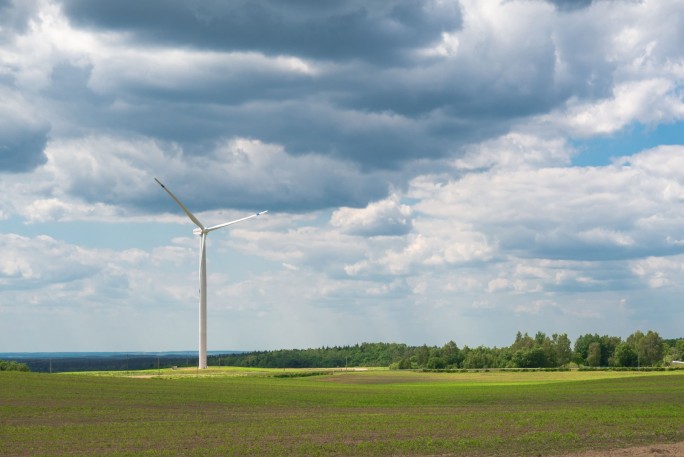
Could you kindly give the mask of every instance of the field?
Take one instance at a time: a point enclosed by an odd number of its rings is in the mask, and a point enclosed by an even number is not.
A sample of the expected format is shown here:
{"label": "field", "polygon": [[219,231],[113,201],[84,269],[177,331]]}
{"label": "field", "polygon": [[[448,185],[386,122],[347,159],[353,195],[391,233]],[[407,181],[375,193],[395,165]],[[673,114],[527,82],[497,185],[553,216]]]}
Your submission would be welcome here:
{"label": "field", "polygon": [[684,371],[643,373],[600,372],[462,373],[422,373],[385,371],[339,372],[302,377],[303,372],[225,369],[211,369],[198,376],[196,370],[167,370],[131,373],[72,374],[0,373],[0,456],[50,455],[167,456],[326,455],[375,456],[394,455],[519,456],[560,455],[581,451],[684,441]]}

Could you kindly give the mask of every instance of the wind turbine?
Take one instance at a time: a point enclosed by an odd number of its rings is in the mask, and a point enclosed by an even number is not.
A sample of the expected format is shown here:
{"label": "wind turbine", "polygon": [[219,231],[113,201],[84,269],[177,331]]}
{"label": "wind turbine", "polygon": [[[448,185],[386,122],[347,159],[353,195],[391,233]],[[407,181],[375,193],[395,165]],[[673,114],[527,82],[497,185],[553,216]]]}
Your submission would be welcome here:
{"label": "wind turbine", "polygon": [[209,232],[240,222],[265,214],[268,211],[262,211],[255,214],[232,221],[210,227],[205,227],[181,202],[177,197],[156,178],[153,179],[161,186],[180,207],[197,227],[193,231],[194,234],[200,236],[200,252],[199,275],[200,292],[199,307],[199,369],[207,369],[207,307],[206,254],[206,239]]}

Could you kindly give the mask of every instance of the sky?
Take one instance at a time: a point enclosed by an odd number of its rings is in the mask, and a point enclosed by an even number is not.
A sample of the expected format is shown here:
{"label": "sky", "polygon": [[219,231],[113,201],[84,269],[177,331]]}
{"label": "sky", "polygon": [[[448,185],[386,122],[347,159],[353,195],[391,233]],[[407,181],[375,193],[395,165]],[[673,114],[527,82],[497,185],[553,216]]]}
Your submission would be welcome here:
{"label": "sky", "polygon": [[313,0],[0,0],[0,351],[161,351],[197,349],[198,243],[192,223],[154,180],[158,177],[207,227],[268,209],[269,213],[208,235],[208,350],[256,350],[315,347],[374,342],[508,346],[519,332],[567,333],[573,339],[588,332],[625,337],[637,330],[653,330],[668,338],[684,337],[684,37],[682,0],[404,0],[324,2]]}

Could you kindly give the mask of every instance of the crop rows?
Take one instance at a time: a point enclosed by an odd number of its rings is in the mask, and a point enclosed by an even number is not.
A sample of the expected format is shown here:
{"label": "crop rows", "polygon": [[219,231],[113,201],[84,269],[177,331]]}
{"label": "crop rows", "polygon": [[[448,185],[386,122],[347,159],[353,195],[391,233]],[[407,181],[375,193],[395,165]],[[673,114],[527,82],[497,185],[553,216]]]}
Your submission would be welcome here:
{"label": "crop rows", "polygon": [[551,455],[586,449],[604,449],[630,445],[684,441],[684,373],[622,375],[602,373],[503,373],[457,374],[370,372],[335,374],[304,378],[240,376],[133,379],[129,378],[19,373],[0,373],[0,455],[109,455],[113,456],[324,455]]}

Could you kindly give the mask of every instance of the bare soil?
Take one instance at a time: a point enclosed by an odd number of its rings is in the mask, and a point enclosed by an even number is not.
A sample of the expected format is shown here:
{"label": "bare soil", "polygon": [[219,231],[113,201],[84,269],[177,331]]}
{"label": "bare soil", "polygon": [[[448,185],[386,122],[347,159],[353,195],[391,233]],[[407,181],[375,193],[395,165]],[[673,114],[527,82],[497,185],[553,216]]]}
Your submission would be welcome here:
{"label": "bare soil", "polygon": [[660,444],[627,448],[621,449],[597,451],[590,451],[578,453],[568,454],[562,457],[642,457],[665,456],[681,457],[684,456],[684,442],[679,443],[665,444]]}

